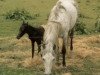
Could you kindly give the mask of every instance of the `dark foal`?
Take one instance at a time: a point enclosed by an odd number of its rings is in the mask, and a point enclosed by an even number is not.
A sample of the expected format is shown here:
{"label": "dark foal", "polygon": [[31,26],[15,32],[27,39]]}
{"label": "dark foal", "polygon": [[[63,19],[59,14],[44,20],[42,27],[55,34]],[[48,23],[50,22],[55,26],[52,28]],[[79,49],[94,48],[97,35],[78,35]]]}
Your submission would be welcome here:
{"label": "dark foal", "polygon": [[41,26],[40,26],[36,28],[37,27],[33,27],[29,25],[28,26],[28,21],[27,23],[23,22],[19,30],[19,32],[17,36],[17,39],[20,39],[26,32],[28,34],[30,41],[31,39],[32,47],[32,59],[34,56],[34,43],[36,42],[38,46],[38,54],[41,50],[41,44],[43,40],[44,28]]}

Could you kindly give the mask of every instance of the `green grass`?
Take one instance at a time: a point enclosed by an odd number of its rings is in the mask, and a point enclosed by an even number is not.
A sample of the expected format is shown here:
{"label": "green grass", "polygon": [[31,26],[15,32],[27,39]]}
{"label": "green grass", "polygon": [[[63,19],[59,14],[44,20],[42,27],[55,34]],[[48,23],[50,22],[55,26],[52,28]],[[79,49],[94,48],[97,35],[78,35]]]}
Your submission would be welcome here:
{"label": "green grass", "polygon": [[[44,75],[44,70],[43,63],[42,63],[38,65],[31,65],[31,67],[27,67],[23,66],[23,64],[28,65],[23,62],[27,61],[25,62],[31,62],[30,60],[26,60],[26,59],[30,59],[31,57],[31,42],[27,39],[26,38],[26,37],[21,38],[23,39],[18,40],[14,37],[10,37],[12,36],[8,37],[4,37],[0,38],[0,75]],[[77,51],[75,50],[75,54],[74,54],[75,56],[73,60],[73,61],[68,58],[66,59],[67,63],[66,62],[67,66],[67,69],[62,69],[64,68],[60,67],[56,69],[57,68],[54,68],[52,73],[54,73],[51,75],[62,75],[63,73],[70,72],[73,74],[71,75],[99,75],[100,73],[100,58],[98,51],[99,52],[100,52],[99,49],[95,50],[97,49],[94,50],[94,47],[92,47],[91,46],[91,41],[92,41],[96,42],[93,40],[88,39],[91,40],[88,43],[86,43],[89,48],[90,46],[91,48],[91,49],[95,51],[96,52],[93,52],[93,54],[96,53],[98,54],[98,57],[94,55],[87,55],[84,59],[82,56],[78,56],[78,54],[76,54]],[[84,38],[83,34],[82,36],[78,36],[74,39],[79,40],[78,38],[82,39],[81,40],[81,42]],[[97,39],[99,43],[99,39],[97,37],[99,35],[95,35]],[[96,48],[100,48],[99,47],[94,44],[95,47]],[[37,50],[35,50],[35,57],[37,53]],[[85,38],[92,37],[90,36],[85,36]],[[74,48],[76,46],[75,44]],[[88,51],[88,49],[85,50]],[[83,54],[82,54],[83,56],[85,55]],[[77,43],[79,43],[78,41]]]}
{"label": "green grass", "polygon": [[[19,9],[24,9],[28,11],[31,15],[34,15],[35,13],[41,15],[37,18],[32,20],[27,20],[30,24],[34,26],[34,24],[37,25],[45,24],[47,21],[47,17],[50,12],[50,11],[56,2],[58,0],[27,0],[29,1],[25,0],[15,0],[17,1],[11,0],[3,0],[5,1],[0,1],[0,36],[12,36],[17,34],[18,30],[18,29],[20,26],[22,22],[23,21],[16,21],[6,20],[4,15],[8,12],[12,10]],[[78,9],[79,13],[80,13],[86,17],[84,18],[80,18],[81,21],[85,23],[87,28],[88,28],[88,30],[93,32],[96,20],[97,17],[100,16],[100,1],[98,0],[90,1],[92,0],[76,0],[79,6]]]}
{"label": "green grass", "polygon": [[[96,21],[96,19],[99,15],[100,17],[100,9],[97,8],[100,7],[100,3],[99,5],[100,1],[98,0],[93,1],[89,0],[77,0],[79,5],[79,12],[88,18],[85,18],[81,19],[86,25],[86,27],[90,30],[94,30],[94,25]],[[89,2],[88,3],[88,1],[89,1]],[[80,2],[80,3],[79,4],[79,2]]]}
{"label": "green grass", "polygon": [[[96,61],[96,63],[92,63],[94,62],[92,61],[91,60],[86,58],[86,60],[85,58],[83,62],[84,62],[83,68],[77,67],[76,65],[72,66],[68,66],[68,70],[64,69],[60,69],[53,71],[52,75],[60,75],[67,72],[71,72],[72,74],[73,75],[99,75],[100,73],[100,63],[99,65],[100,61]],[[32,67],[34,68],[25,68],[21,67],[15,68],[3,66],[0,66],[0,75],[45,75],[43,73],[44,71],[40,69],[36,68]]]}
{"label": "green grass", "polygon": [[[13,69],[15,68],[2,67],[1,65],[0,70],[0,75],[44,75],[43,74],[43,72],[35,69],[31,69],[25,68],[27,69],[23,68],[19,68]],[[41,73],[42,73],[42,74],[41,74]]]}

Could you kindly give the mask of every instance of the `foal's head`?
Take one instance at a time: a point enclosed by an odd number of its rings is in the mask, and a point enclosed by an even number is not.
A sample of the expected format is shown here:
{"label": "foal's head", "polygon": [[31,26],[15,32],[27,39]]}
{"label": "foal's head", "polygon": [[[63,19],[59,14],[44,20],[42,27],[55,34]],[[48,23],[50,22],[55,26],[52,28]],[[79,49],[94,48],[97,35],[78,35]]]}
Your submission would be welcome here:
{"label": "foal's head", "polygon": [[28,21],[26,24],[23,20],[23,22],[19,30],[19,32],[17,36],[17,39],[19,39],[26,33],[28,26]]}
{"label": "foal's head", "polygon": [[45,74],[48,75],[52,74],[51,73],[52,67],[54,63],[55,57],[54,47],[52,45],[48,44],[44,46],[44,50],[42,52],[42,57],[44,65],[45,70]]}

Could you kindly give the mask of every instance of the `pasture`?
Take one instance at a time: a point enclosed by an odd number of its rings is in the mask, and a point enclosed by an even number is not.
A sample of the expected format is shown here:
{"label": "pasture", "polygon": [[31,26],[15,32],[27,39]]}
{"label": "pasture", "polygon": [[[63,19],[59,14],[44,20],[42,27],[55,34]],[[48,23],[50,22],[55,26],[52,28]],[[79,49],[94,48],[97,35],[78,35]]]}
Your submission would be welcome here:
{"label": "pasture", "polygon": [[[36,54],[38,53],[37,46],[35,49],[35,55],[34,59],[31,59],[31,44],[30,40],[25,37],[24,36],[21,40],[17,40],[14,36],[12,37],[10,37],[0,38],[0,75],[43,75],[44,70],[43,65],[43,60],[42,62],[40,54]],[[67,54],[67,61],[66,59],[67,64],[66,62],[68,69],[66,70],[61,67],[63,66],[56,67],[58,66],[54,66],[53,69],[53,75],[63,75],[65,73],[71,72],[72,74],[73,75],[99,75],[100,73],[100,40],[100,36],[96,35],[95,36],[91,35],[92,36],[76,36],[76,38],[74,40],[74,52],[72,56],[73,56],[73,58],[69,57],[72,55],[70,55],[70,51],[68,49]],[[62,60],[61,58],[60,61]]]}
{"label": "pasture", "polygon": [[[50,11],[53,6],[56,2],[58,0],[15,0],[17,1],[11,0],[0,0],[0,75],[43,75],[44,70],[43,66],[43,62],[41,59],[41,58],[40,54],[37,54],[37,44],[35,50],[35,55],[34,59],[31,59],[31,43],[29,39],[28,40],[27,35],[22,38],[23,39],[17,40],[16,37],[18,30],[22,22],[21,20],[9,20],[5,19],[5,14],[10,11],[17,9],[24,9],[28,11],[31,15],[36,14],[40,14],[38,15],[40,16],[35,19],[29,20],[25,20],[27,21],[33,26],[37,26],[43,24],[44,24],[47,22],[47,18]],[[91,30],[91,35],[75,35],[74,42],[74,47],[73,58],[70,57],[70,52],[68,49],[66,60],[67,58],[66,62],[68,69],[66,70],[61,67],[63,66],[56,67],[58,66],[54,66],[53,69],[53,75],[67,75],[64,73],[70,73],[73,75],[100,75],[100,34],[95,34],[94,31],[95,23],[98,16],[100,16],[100,0],[76,0],[79,5],[78,10],[79,8],[79,13],[81,13],[81,17],[79,19],[83,22],[85,23],[86,27],[90,32]],[[62,60],[61,58],[60,60]]]}

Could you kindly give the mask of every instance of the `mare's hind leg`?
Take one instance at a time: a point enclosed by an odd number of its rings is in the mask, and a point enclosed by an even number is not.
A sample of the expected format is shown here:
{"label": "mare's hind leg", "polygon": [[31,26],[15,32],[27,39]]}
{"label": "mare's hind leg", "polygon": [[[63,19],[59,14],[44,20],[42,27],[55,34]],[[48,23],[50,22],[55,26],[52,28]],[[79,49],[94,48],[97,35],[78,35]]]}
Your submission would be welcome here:
{"label": "mare's hind leg", "polygon": [[70,45],[70,49],[72,52],[73,48],[73,39],[74,31],[74,27],[70,32],[70,40],[71,40]]}
{"label": "mare's hind leg", "polygon": [[63,61],[62,62],[63,66],[66,66],[66,51],[68,48],[68,32],[65,36],[64,34],[63,40],[63,44],[62,51],[62,55]]}
{"label": "mare's hind leg", "polygon": [[74,32],[74,28],[72,28],[69,34],[70,38],[70,50],[69,57],[72,58],[74,57],[73,54],[74,56],[73,51],[73,40]]}

